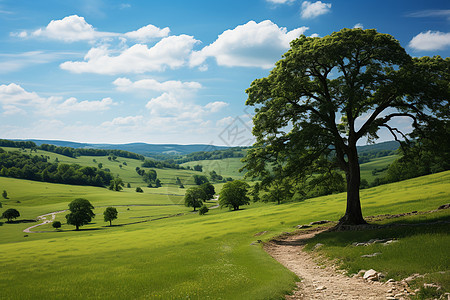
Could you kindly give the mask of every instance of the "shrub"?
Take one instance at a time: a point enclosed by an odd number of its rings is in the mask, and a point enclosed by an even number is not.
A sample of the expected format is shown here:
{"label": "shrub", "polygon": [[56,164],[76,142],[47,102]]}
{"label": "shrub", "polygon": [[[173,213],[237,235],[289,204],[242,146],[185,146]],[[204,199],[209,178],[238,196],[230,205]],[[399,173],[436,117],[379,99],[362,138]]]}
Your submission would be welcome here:
{"label": "shrub", "polygon": [[199,210],[199,214],[202,215],[206,214],[209,210],[207,206],[205,205],[203,205]]}

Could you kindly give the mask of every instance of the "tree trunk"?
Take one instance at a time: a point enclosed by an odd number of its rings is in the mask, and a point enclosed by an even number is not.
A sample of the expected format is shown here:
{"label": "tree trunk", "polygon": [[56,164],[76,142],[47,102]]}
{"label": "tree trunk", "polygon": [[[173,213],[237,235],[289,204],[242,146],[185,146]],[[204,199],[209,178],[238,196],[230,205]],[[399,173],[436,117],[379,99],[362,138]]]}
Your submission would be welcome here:
{"label": "tree trunk", "polygon": [[112,225],[112,221],[110,219],[110,228]]}
{"label": "tree trunk", "polygon": [[80,230],[79,229],[79,225],[76,225],[76,231]]}
{"label": "tree trunk", "polygon": [[339,225],[352,225],[367,224],[362,215],[359,191],[360,185],[360,168],[358,160],[358,156],[356,147],[356,143],[353,147],[350,146],[347,154],[348,158],[348,170],[346,171],[347,191],[347,201],[346,212],[344,216],[339,220]]}

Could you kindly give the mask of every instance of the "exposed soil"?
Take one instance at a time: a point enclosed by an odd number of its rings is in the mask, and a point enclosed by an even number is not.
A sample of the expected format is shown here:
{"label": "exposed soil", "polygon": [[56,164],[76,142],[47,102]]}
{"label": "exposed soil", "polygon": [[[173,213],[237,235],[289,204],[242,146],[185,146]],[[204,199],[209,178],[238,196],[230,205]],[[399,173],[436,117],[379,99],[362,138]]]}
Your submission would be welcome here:
{"label": "exposed soil", "polygon": [[[264,249],[274,258],[298,276],[302,281],[297,283],[297,288],[292,295],[287,295],[285,299],[386,299],[393,294],[388,292],[394,290],[400,291],[400,287],[393,286],[396,283],[384,283],[364,280],[360,277],[348,277],[334,267],[331,262],[325,261],[313,253],[302,251],[307,240],[328,229],[323,227],[309,230],[301,231],[293,235],[284,236],[265,244]],[[393,299],[405,299],[400,296]]]}

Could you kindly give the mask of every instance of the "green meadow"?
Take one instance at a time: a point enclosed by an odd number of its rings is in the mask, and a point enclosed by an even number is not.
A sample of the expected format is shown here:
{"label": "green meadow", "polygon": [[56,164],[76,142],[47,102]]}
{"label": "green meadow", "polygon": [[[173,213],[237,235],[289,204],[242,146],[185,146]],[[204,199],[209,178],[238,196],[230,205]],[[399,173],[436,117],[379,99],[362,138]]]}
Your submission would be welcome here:
{"label": "green meadow", "polygon": [[[95,207],[96,216],[91,224],[84,226],[77,233],[71,226],[65,225],[57,232],[48,225],[35,228],[46,232],[25,234],[22,230],[36,223],[2,223],[0,230],[0,295],[0,299],[30,299],[51,298],[84,299],[94,298],[119,299],[281,299],[295,287],[296,276],[266,254],[257,240],[266,241],[283,232],[293,232],[293,226],[323,219],[336,221],[345,211],[345,193],[310,199],[303,202],[278,205],[255,203],[235,212],[224,209],[213,209],[206,215],[200,216],[182,205],[182,189],[147,189],[141,194],[129,189],[119,192],[110,191],[104,188],[53,184],[0,177],[0,189],[6,189],[10,199],[2,201],[1,212],[9,208],[17,208],[21,214],[20,219],[31,219],[43,214],[66,209],[69,202],[78,197],[87,198]],[[450,171],[363,190],[361,194],[364,215],[393,214],[417,210],[428,211],[450,201]],[[396,273],[386,265],[378,264],[380,270],[396,278],[412,272],[422,272],[425,267],[413,265]],[[119,214],[112,227],[102,220],[105,206],[117,206]],[[351,272],[366,265],[354,261],[350,258],[344,258],[342,266]],[[448,249],[448,239],[434,238],[428,249]],[[448,260],[442,265],[442,256],[436,256],[432,264],[442,266],[434,270],[448,269]],[[335,245],[344,249],[353,238],[342,237],[343,242]],[[395,251],[383,253],[383,259],[395,260]],[[415,251],[409,259],[420,260],[424,255]],[[405,247],[406,238],[400,238],[395,247]],[[450,213],[444,210],[438,218],[448,218]],[[422,236],[410,234],[417,244]],[[64,212],[57,215],[57,220],[64,221]],[[330,253],[343,253],[329,247]],[[255,233],[268,231],[257,238]],[[369,238],[367,234],[355,239]],[[448,224],[444,229],[447,235]]]}

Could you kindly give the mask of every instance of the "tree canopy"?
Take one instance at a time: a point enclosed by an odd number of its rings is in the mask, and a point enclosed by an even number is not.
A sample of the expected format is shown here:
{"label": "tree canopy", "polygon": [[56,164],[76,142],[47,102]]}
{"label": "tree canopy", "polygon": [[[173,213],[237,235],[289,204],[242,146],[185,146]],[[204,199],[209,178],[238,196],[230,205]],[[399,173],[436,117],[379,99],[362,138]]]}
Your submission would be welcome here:
{"label": "tree canopy", "polygon": [[234,210],[238,210],[239,206],[246,205],[250,203],[250,199],[247,194],[248,193],[249,185],[245,182],[241,180],[235,180],[230,182],[225,183],[220,193],[219,201],[220,207],[227,207]]}
{"label": "tree canopy", "polygon": [[19,211],[18,211],[15,209],[11,208],[6,210],[2,213],[2,218],[6,218],[8,222],[10,222],[14,219],[18,218],[20,215]]}
{"label": "tree canopy", "polygon": [[203,201],[207,201],[207,196],[205,192],[202,187],[192,187],[188,189],[187,188],[184,199],[185,201],[185,205],[188,207],[193,207],[194,211],[196,211],[196,208],[201,207],[203,203]]}
{"label": "tree canopy", "polygon": [[379,33],[375,30],[345,29],[322,38],[302,36],[291,42],[291,48],[276,65],[268,77],[254,80],[247,92],[248,98],[246,104],[255,107],[253,134],[256,138],[256,142],[245,159],[248,176],[264,178],[276,174],[274,183],[290,184],[293,188],[309,181],[316,174],[329,174],[326,178],[334,180],[339,178],[333,173],[339,169],[345,172],[347,196],[346,214],[340,220],[341,224],[365,224],[362,214],[359,192],[360,182],[360,171],[356,143],[365,137],[369,142],[377,139],[379,130],[384,127],[396,140],[407,139],[407,133],[394,126],[391,121],[401,118],[410,120],[415,133],[419,134],[434,123],[448,122],[448,117],[445,113],[448,106],[450,58],[433,57],[411,58],[391,35]]}
{"label": "tree canopy", "polygon": [[92,211],[94,208],[90,202],[86,199],[78,198],[74,200],[69,204],[69,209],[70,213],[66,215],[67,224],[76,226],[76,230],[79,230],[80,226],[88,224],[95,216],[94,212]]}
{"label": "tree canopy", "polygon": [[104,221],[106,222],[110,222],[110,226],[112,226],[112,221],[116,219],[117,219],[118,213],[116,208],[112,207],[107,207],[104,212],[103,214],[104,216]]}

